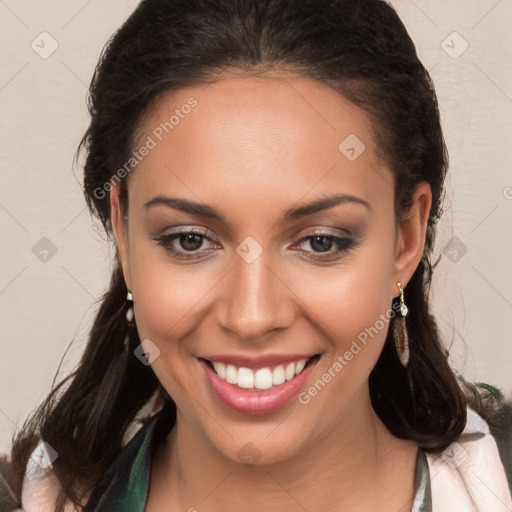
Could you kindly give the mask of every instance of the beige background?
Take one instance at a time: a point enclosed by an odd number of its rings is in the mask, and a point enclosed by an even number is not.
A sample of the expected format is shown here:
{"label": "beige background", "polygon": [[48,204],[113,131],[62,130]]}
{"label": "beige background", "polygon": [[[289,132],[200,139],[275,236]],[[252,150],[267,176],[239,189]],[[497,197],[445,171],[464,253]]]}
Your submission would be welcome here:
{"label": "beige background", "polygon": [[[3,356],[0,360],[0,452],[9,448],[12,431],[22,424],[29,412],[47,394],[60,361],[72,339],[60,375],[65,375],[78,361],[97,302],[108,281],[112,251],[100,230],[92,225],[80,188],[81,170],[72,168],[73,154],[88,122],[84,97],[102,46],[136,6],[136,0],[0,0],[0,233],[1,237],[0,298],[0,332]],[[492,382],[512,396],[512,340],[510,322],[512,315],[512,179],[511,166],[512,90],[510,60],[512,5],[511,0],[394,0],[396,6],[436,84],[451,163],[446,200],[446,211],[435,250],[442,255],[433,286],[433,308],[447,344],[452,344],[452,365],[471,379]]]}

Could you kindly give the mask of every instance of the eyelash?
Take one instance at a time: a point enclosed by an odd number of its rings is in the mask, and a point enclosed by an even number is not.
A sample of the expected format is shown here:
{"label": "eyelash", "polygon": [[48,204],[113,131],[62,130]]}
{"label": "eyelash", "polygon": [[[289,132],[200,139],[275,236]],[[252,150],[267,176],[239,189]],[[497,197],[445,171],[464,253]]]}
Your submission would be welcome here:
{"label": "eyelash", "polygon": [[[325,260],[334,256],[349,252],[359,245],[360,242],[349,238],[340,237],[333,234],[320,231],[307,236],[301,239],[296,245],[302,244],[302,243],[315,238],[326,238],[331,240],[337,245],[338,249],[333,252],[332,249],[324,252],[305,251],[317,255],[312,259]],[[202,232],[195,230],[187,230],[152,238],[159,245],[163,247],[165,251],[172,254],[174,258],[186,260],[199,259],[196,255],[201,250],[189,251],[178,251],[172,247],[172,242],[178,239],[183,235],[189,234],[198,236],[211,242],[215,243],[211,238]]]}

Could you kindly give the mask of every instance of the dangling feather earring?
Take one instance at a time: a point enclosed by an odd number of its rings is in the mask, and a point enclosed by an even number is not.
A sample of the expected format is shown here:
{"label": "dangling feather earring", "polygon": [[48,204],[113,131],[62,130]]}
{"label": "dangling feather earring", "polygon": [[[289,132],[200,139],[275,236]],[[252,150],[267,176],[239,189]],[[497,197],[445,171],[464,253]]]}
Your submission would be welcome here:
{"label": "dangling feather earring", "polygon": [[397,283],[397,285],[400,291],[400,310],[401,316],[393,321],[393,331],[396,350],[400,361],[403,366],[407,367],[409,360],[410,353],[408,336],[406,327],[405,318],[408,312],[408,309],[404,302],[404,295],[401,281]]}

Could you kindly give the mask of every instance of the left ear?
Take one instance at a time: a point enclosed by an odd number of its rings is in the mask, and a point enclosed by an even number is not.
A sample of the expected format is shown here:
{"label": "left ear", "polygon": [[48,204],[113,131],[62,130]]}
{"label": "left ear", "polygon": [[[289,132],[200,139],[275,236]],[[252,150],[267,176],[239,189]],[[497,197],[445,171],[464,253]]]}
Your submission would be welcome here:
{"label": "left ear", "polygon": [[432,200],[432,196],[430,185],[426,182],[422,182],[416,186],[414,191],[410,209],[405,216],[398,220],[398,230],[396,243],[395,258],[393,268],[394,283],[390,283],[394,298],[400,295],[396,283],[401,281],[404,289],[414,273],[422,257],[425,244],[427,226]]}

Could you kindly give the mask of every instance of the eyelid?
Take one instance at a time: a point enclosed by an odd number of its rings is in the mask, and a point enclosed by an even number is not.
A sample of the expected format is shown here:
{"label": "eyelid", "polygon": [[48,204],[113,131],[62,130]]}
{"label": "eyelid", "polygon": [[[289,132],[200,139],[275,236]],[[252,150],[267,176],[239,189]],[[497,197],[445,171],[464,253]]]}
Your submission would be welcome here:
{"label": "eyelid", "polygon": [[203,236],[208,239],[213,241],[214,237],[208,229],[201,226],[175,226],[171,231],[163,233],[160,237],[169,237],[173,235],[180,234],[188,234],[186,233],[197,234]]}
{"label": "eyelid", "polygon": [[308,229],[300,236],[309,236],[314,235],[319,236],[323,235],[328,236],[351,236],[353,233],[346,229],[338,227],[313,227]]}
{"label": "eyelid", "polygon": [[[295,233],[292,238],[297,241],[293,242],[296,243],[302,241],[309,236],[313,237],[318,236],[345,237],[353,235],[349,230],[343,228],[335,227],[328,228],[324,227],[310,227],[304,232]],[[166,232],[158,237],[161,238],[167,238],[177,234],[183,234],[187,233],[198,234],[213,242],[218,238],[212,234],[209,229],[202,226],[175,226],[172,231]]]}
{"label": "eyelid", "polygon": [[[297,238],[295,243],[292,247],[298,252],[306,254],[308,256],[300,255],[301,257],[305,257],[310,261],[314,261],[318,263],[332,263],[338,260],[355,249],[361,244],[361,240],[356,239],[352,236],[341,235],[324,228],[309,228],[313,230],[309,233],[304,233],[301,237]],[[189,233],[198,235],[205,240],[209,241],[215,245],[219,245],[214,239],[207,234],[208,230],[204,228],[194,227],[186,227],[180,226],[173,231],[160,236],[152,237],[155,242],[176,261],[182,260],[191,262],[204,260],[207,256],[201,257],[205,253],[211,253],[212,249],[200,249],[192,251],[181,250],[172,248],[172,244],[181,236]],[[332,239],[335,247],[323,252],[319,252],[299,249],[301,245],[317,237],[324,237]],[[336,228],[340,231],[347,233],[347,230]]]}
{"label": "eyelid", "polygon": [[[177,250],[170,248],[171,244],[178,240],[181,235],[194,234],[203,237],[203,239],[208,241],[217,246],[218,244],[213,237],[209,235],[209,230],[203,227],[196,227],[178,226],[172,231],[150,237],[154,241],[159,245],[162,246],[165,251],[175,255],[180,254],[175,258],[190,259],[199,259],[196,255],[207,250],[205,249],[194,251]],[[185,255],[190,254],[190,258]],[[182,258],[184,254],[186,258]]]}
{"label": "eyelid", "polygon": [[337,249],[333,251],[331,250],[323,252],[307,251],[303,251],[312,255],[311,257],[319,260],[323,259],[340,257],[341,254],[346,253],[360,245],[361,241],[349,236],[342,236],[332,233],[319,231],[302,237],[295,243],[294,248],[317,237],[323,237],[332,239],[337,248]]}

